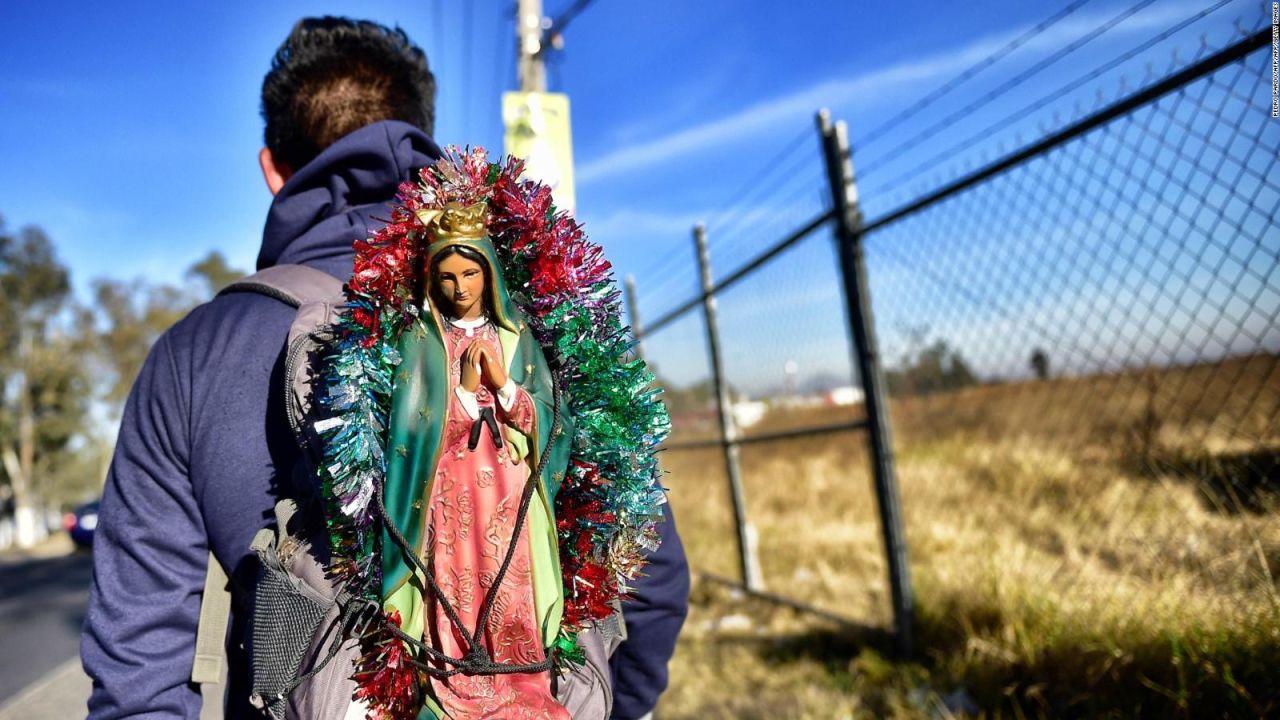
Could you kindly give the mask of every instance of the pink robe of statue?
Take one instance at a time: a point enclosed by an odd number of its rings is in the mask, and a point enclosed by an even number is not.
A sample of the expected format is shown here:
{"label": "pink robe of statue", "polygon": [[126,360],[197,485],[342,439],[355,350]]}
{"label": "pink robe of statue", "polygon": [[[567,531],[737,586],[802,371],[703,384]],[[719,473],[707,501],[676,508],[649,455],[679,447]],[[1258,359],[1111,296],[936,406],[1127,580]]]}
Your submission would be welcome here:
{"label": "pink robe of statue", "polygon": [[[427,536],[436,580],[469,631],[476,627],[481,604],[507,552],[529,468],[521,459],[512,457],[508,442],[499,450],[485,426],[475,451],[467,449],[476,409],[493,406],[497,421],[530,434],[535,415],[531,396],[511,383],[503,391],[502,403],[482,380],[475,394],[460,393],[461,355],[473,341],[485,342],[497,358],[503,357],[495,327],[489,322],[469,330],[445,320],[445,339],[450,365],[451,388],[445,442],[430,497]],[[549,672],[468,676],[460,674],[432,681],[434,692],[451,719],[516,718],[569,720],[568,712],[553,697]],[[513,558],[494,603],[483,642],[495,662],[526,664],[544,661],[545,655],[535,614],[527,518]],[[432,645],[453,657],[462,657],[467,646],[444,612],[433,600],[427,599],[426,628]]]}

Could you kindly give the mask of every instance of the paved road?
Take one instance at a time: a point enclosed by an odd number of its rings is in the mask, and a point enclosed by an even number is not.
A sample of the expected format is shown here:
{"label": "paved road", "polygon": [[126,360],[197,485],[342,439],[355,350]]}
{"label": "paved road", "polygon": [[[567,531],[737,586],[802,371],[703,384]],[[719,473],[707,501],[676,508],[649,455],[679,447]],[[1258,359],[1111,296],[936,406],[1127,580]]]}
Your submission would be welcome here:
{"label": "paved road", "polygon": [[[85,717],[90,685],[79,664],[79,636],[87,602],[93,559],[89,553],[69,553],[70,544],[63,537],[60,546],[57,540],[40,553],[26,556],[0,553],[0,720],[62,720]],[[200,720],[220,720],[221,686],[205,686],[206,702]]]}
{"label": "paved road", "polygon": [[92,557],[87,553],[76,553],[59,557],[0,559],[0,635],[3,639],[4,652],[0,652],[0,704],[78,655],[80,630],[84,615],[92,569]]}

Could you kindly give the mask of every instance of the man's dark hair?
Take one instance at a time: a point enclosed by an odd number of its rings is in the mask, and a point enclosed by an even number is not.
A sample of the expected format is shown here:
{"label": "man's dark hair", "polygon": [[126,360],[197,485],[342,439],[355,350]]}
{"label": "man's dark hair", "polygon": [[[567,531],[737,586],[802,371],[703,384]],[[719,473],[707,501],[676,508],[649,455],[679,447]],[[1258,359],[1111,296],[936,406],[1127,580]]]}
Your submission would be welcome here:
{"label": "man's dark hair", "polygon": [[263,83],[261,112],[265,123],[265,143],[276,160],[297,171],[340,137],[379,120],[399,120],[415,125],[428,134],[433,133],[435,81],[422,50],[413,44],[400,28],[391,29],[374,22],[327,16],[300,20],[277,51]]}

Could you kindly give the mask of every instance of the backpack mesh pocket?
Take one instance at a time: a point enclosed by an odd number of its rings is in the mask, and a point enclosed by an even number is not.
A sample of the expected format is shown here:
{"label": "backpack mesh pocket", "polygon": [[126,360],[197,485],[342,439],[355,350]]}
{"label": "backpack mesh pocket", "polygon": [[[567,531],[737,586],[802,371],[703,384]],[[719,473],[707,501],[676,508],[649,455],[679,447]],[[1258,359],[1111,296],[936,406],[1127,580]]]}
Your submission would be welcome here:
{"label": "backpack mesh pocket", "polygon": [[305,585],[302,580],[287,572],[280,562],[274,542],[258,550],[262,561],[262,573],[257,584],[252,622],[252,684],[254,704],[277,720],[283,720],[286,706],[284,700],[285,690],[298,675],[303,658],[332,602],[321,597]]}

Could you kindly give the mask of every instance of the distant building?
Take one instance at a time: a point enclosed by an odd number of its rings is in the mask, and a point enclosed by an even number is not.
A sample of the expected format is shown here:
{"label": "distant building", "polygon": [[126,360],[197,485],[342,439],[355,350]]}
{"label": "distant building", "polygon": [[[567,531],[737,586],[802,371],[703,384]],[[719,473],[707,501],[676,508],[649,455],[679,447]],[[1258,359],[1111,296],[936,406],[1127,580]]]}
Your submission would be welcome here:
{"label": "distant building", "polygon": [[862,403],[865,398],[862,389],[851,385],[833,388],[827,391],[824,395],[825,404],[833,406],[847,406]]}
{"label": "distant building", "polygon": [[762,420],[768,410],[768,404],[763,401],[753,401],[745,400],[732,404],[732,416],[737,427],[741,429],[750,427]]}

